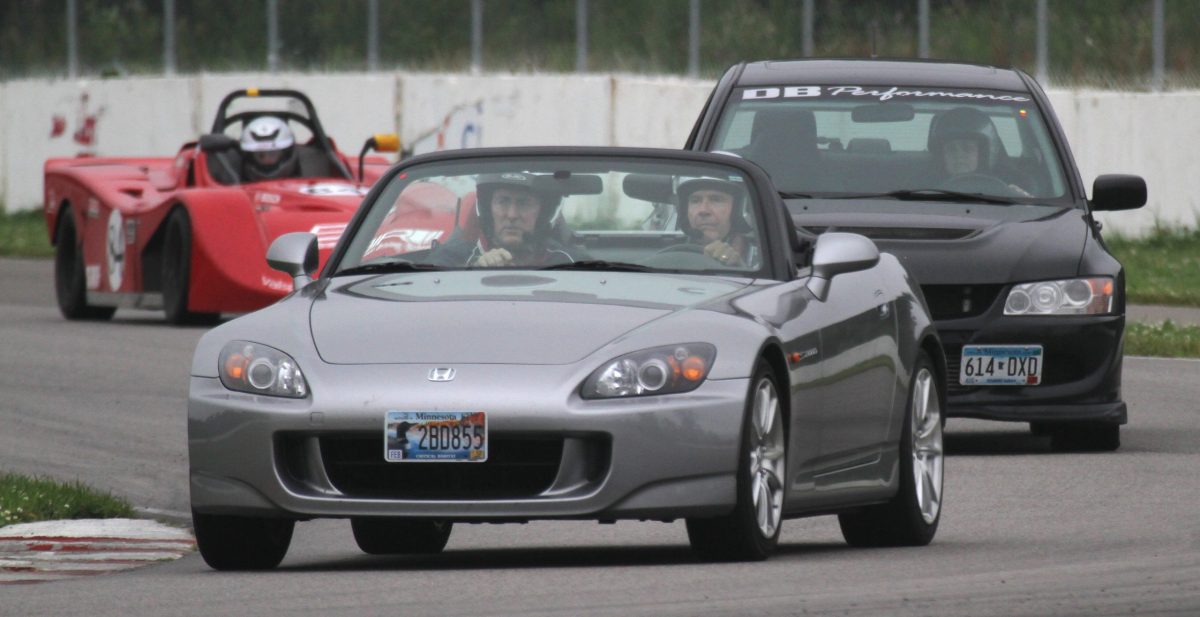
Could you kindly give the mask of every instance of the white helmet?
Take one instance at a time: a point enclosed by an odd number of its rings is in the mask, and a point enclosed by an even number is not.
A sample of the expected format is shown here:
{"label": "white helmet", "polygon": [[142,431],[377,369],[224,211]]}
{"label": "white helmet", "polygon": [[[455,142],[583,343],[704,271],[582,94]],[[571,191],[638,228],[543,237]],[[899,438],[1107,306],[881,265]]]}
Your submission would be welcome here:
{"label": "white helmet", "polygon": [[243,131],[239,146],[246,155],[246,170],[250,180],[272,178],[290,175],[296,164],[293,134],[285,121],[275,116],[262,116],[247,123]]}

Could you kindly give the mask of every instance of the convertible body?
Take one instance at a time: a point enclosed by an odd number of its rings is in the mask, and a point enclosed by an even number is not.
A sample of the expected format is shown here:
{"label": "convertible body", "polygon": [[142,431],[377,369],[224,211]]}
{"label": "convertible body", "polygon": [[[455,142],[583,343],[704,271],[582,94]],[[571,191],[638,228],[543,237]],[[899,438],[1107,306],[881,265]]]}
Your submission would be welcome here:
{"label": "convertible body", "polygon": [[948,415],[1030,423],[1034,432],[1049,433],[1058,449],[1113,450],[1119,446],[1119,430],[1129,417],[1121,392],[1126,276],[1120,263],[1108,252],[1093,211],[1138,208],[1146,201],[1146,183],[1138,176],[1106,175],[1096,178],[1090,200],[1050,103],[1037,82],[1019,70],[947,62],[871,60],[796,60],[740,63],[730,68],[715,88],[687,144],[688,149],[726,152],[761,164],[779,188],[796,225],[813,233],[835,230],[868,235],[885,251],[896,254],[920,283],[941,336],[948,361]]}
{"label": "convertible body", "polygon": [[[268,268],[263,259],[271,240],[287,232],[304,231],[318,235],[323,263],[369,187],[390,164],[383,157],[346,157],[325,134],[310,102],[299,92],[283,90],[245,90],[233,92],[222,102],[211,135],[183,145],[174,157],[144,158],[93,157],[49,159],[45,164],[44,210],[50,242],[56,246],[56,289],[63,314],[69,318],[108,318],[118,306],[164,310],[169,322],[208,321],[222,313],[251,311],[275,301],[290,291],[290,281]],[[237,177],[240,156],[235,142],[224,134],[263,114],[282,115],[296,127],[295,133],[309,135],[308,143],[298,142],[299,176],[272,180],[244,181]],[[298,100],[307,114],[260,109],[232,113],[231,104],[242,98],[256,103],[266,98]]]}
{"label": "convertible body", "polygon": [[[200,550],[216,568],[272,567],[284,557],[294,520],[350,517],[359,547],[370,554],[441,551],[454,521],[497,522],[543,519],[687,519],[693,546],[706,556],[755,559],[770,554],[783,518],[838,512],[852,544],[927,543],[937,526],[941,490],[941,399],[945,360],[922,298],[901,264],[860,235],[831,233],[816,239],[794,232],[773,186],[759,167],[731,157],[678,151],[592,148],[513,148],[417,156],[394,169],[372,190],[319,279],[310,280],[316,239],[303,233],[281,237],[269,252],[273,264],[295,277],[298,289],[279,303],[216,327],[200,340],[193,360],[188,409],[191,499]],[[488,175],[534,179],[546,202],[559,202],[554,233],[575,258],[555,265],[494,268],[439,262],[433,249],[379,248],[405,228],[419,235],[427,221],[418,192],[435,185],[456,192],[461,206],[456,236],[473,233],[477,182]],[[701,176],[736,185],[745,197],[741,217],[760,255],[734,267],[695,252],[683,233],[652,215],[677,197],[678,179]],[[238,541],[249,529],[265,539],[249,548]]]}

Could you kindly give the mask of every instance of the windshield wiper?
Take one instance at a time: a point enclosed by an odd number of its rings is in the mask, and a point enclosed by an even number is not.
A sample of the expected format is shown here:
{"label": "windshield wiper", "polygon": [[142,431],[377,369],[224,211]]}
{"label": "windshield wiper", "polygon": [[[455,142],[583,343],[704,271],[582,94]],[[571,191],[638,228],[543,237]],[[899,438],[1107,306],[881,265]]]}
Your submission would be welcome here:
{"label": "windshield wiper", "polygon": [[779,191],[779,197],[786,199],[812,199],[813,195],[804,193],[781,191]]}
{"label": "windshield wiper", "polygon": [[442,270],[443,267],[430,264],[422,264],[401,260],[397,261],[391,261],[365,264],[340,270],[334,273],[334,276],[369,274]]}
{"label": "windshield wiper", "polygon": [[552,265],[541,268],[543,270],[585,270],[608,271],[643,272],[648,272],[653,271],[653,269],[642,265],[620,262],[592,259]]}
{"label": "windshield wiper", "polygon": [[892,198],[902,200],[960,201],[982,203],[1002,204],[1006,205],[1022,203],[1014,199],[1004,197],[939,189],[908,189],[887,192],[833,195],[826,197],[831,199]]}

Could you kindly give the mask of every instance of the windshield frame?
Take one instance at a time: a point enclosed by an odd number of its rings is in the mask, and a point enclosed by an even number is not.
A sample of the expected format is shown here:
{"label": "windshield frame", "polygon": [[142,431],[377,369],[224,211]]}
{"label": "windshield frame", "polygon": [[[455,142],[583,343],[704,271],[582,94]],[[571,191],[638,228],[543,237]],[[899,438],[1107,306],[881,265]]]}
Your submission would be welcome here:
{"label": "windshield frame", "polygon": [[[448,163],[452,165],[474,161],[485,162],[548,160],[558,158],[568,161],[584,159],[611,160],[617,169],[624,162],[695,164],[729,168],[745,178],[749,206],[761,232],[758,240],[762,257],[759,267],[753,270],[715,269],[656,269],[657,272],[784,280],[794,277],[796,270],[789,248],[792,243],[785,237],[786,223],[790,219],[785,206],[765,173],[756,165],[738,157],[692,151],[642,148],[554,146],[545,147],[481,148],[438,152],[420,155],[401,162],[384,174],[365,197],[340,238],[319,276],[325,279],[331,278],[343,269],[341,264],[347,259],[351,244],[367,222],[380,199],[389,191],[394,191],[396,182],[411,182],[422,177],[416,175],[409,179],[397,178],[416,169]],[[447,267],[448,271],[469,270],[465,267]]]}

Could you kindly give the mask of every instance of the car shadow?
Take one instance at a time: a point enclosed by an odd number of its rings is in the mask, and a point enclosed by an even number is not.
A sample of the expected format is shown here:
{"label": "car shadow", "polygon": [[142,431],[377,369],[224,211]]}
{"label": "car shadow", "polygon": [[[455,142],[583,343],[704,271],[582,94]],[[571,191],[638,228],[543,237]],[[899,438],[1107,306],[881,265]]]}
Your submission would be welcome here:
{"label": "car shadow", "polygon": [[963,433],[946,432],[944,436],[944,450],[947,455],[962,456],[974,456],[1048,454],[1060,454],[1051,448],[1050,436],[1032,434],[1026,427],[1020,430],[975,431]]}
{"label": "car shadow", "polygon": [[[685,544],[665,546],[595,546],[450,550],[434,555],[376,556],[360,555],[345,560],[278,567],[280,572],[330,572],[392,570],[430,571],[481,570],[521,568],[525,569],[660,566],[693,566],[706,563]],[[771,559],[775,560],[810,557],[820,554],[855,550],[842,543],[785,543],[779,545]]]}

